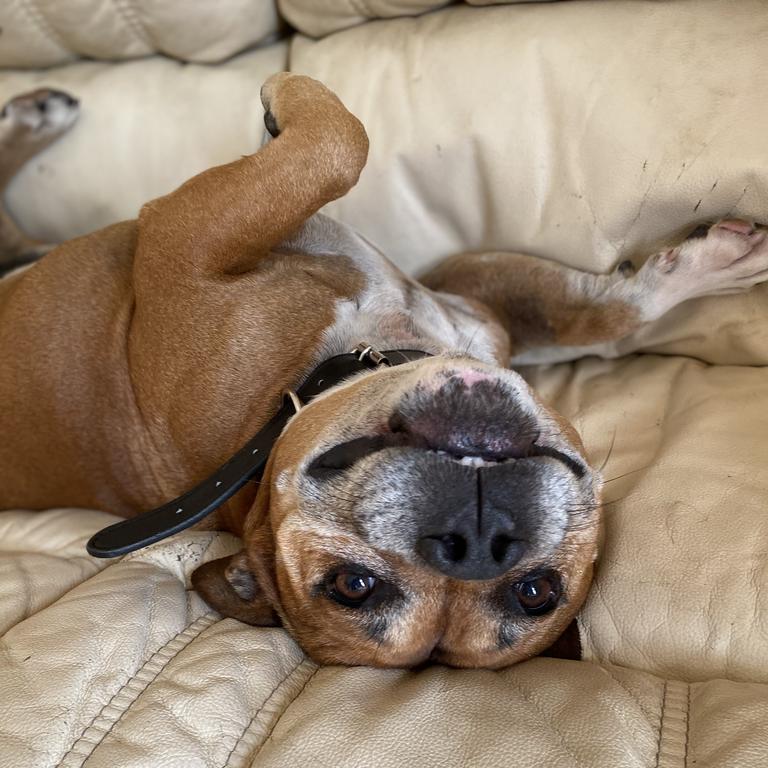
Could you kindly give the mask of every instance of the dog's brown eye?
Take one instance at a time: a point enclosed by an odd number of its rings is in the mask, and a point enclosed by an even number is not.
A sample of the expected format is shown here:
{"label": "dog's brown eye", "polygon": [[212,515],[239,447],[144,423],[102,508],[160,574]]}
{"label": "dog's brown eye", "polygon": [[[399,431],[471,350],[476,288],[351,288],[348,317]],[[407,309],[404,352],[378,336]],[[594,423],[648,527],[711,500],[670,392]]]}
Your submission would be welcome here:
{"label": "dog's brown eye", "polygon": [[375,590],[377,583],[377,579],[371,575],[349,572],[342,572],[335,575],[332,581],[331,596],[339,602],[350,607],[356,607],[362,604]]}
{"label": "dog's brown eye", "polygon": [[560,598],[561,590],[559,580],[552,573],[542,573],[517,583],[513,587],[520,607],[529,615],[538,616],[549,612],[555,608]]}

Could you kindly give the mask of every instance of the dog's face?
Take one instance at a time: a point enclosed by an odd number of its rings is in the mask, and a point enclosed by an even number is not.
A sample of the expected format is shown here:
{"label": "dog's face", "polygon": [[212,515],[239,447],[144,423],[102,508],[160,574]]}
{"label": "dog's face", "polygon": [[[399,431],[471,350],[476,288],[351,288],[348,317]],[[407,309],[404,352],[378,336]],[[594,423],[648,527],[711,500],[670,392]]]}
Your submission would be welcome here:
{"label": "dog's face", "polygon": [[196,575],[196,586],[216,608],[254,623],[269,623],[273,608],[306,651],[319,662],[412,667],[429,659],[461,667],[502,667],[534,655],[547,648],[569,624],[586,596],[595,557],[599,517],[597,474],[587,465],[578,436],[566,422],[541,404],[518,374],[465,359],[434,358],[353,378],[303,409],[291,422],[274,448],[262,493],[245,526],[245,551],[222,568],[204,566]]}

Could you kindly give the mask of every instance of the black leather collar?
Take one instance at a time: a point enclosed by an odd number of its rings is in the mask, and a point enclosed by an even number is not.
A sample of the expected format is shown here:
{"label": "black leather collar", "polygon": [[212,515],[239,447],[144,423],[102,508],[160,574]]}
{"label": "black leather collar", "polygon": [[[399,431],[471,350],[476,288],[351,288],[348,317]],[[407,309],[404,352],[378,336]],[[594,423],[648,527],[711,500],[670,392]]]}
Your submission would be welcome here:
{"label": "black leather collar", "polygon": [[[249,442],[209,477],[182,495],[159,507],[102,529],[89,540],[86,550],[93,556],[107,558],[122,555],[149,545],[188,528],[214,511],[250,481],[257,480],[262,476],[272,447],[296,409],[292,397],[286,393],[281,409]],[[382,365],[393,366],[428,357],[430,353],[414,350],[398,350],[379,352],[368,345],[361,344],[352,353],[335,356],[321,363],[294,393],[302,403],[309,401],[358,372],[377,368]]]}

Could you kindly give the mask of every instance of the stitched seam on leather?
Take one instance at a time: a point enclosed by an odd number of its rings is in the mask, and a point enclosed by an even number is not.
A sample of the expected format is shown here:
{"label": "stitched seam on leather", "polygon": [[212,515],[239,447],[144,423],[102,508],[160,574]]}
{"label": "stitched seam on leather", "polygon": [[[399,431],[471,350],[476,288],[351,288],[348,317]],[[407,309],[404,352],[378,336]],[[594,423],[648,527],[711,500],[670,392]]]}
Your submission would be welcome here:
{"label": "stitched seam on leather", "polygon": [[690,739],[689,738],[690,734],[691,706],[691,696],[692,686],[689,682],[687,686],[686,718],[685,746],[684,759],[684,766],[687,768],[688,763]]}
{"label": "stitched seam on leather", "polygon": [[[98,747],[146,689],[155,680],[171,661],[175,658],[208,628],[220,620],[219,615],[215,612],[211,611],[190,624],[150,656],[148,660],[118,689],[84,729],[62,758],[58,768],[73,768],[84,765]],[[74,758],[80,758],[78,763]]]}
{"label": "stitched seam on leather", "polygon": [[[249,762],[253,764],[277,725],[287,710],[301,695],[309,683],[313,679],[319,668],[316,664],[309,659],[305,658],[295,666],[273,689],[253,716],[242,732],[230,751],[222,768],[231,768],[233,757],[245,757],[241,754],[236,755],[240,746],[245,744],[248,739],[249,732],[255,724],[259,715],[269,704],[272,699],[294,678],[305,669],[311,669],[311,673],[306,678],[297,692],[284,705],[281,712],[274,717],[274,721],[264,736],[255,754],[249,756]],[[255,747],[251,746],[249,752]]]}
{"label": "stitched seam on leather", "polygon": [[33,0],[20,0],[20,5],[39,32],[50,42],[67,53],[74,53],[67,46],[62,38],[50,24]]}
{"label": "stitched seam on leather", "polygon": [[132,0],[112,0],[114,7],[129,29],[138,40],[155,52],[158,50],[152,41],[145,26],[142,22],[137,12]]}
{"label": "stitched seam on leather", "polygon": [[666,681],[659,734],[656,768],[687,768],[689,722],[690,696],[690,685],[679,681]]}
{"label": "stitched seam on leather", "polygon": [[660,708],[658,721],[657,744],[656,755],[654,765],[658,768],[659,764],[661,747],[662,731],[666,698],[667,686],[667,682],[665,679],[661,697]]}

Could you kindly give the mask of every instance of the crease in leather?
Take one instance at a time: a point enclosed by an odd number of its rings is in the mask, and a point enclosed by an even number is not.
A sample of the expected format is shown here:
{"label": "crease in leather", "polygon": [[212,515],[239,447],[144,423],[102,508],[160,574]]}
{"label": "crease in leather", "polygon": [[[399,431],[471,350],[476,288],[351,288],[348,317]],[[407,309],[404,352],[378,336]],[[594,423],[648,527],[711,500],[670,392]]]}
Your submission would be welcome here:
{"label": "crease in leather", "polygon": [[[252,766],[284,714],[292,704],[296,702],[320,668],[310,659],[305,657],[278,683],[255,713],[231,749],[223,768],[237,768],[246,764],[247,759]],[[269,712],[272,702],[293,683],[295,692],[291,693],[279,703],[274,712]],[[271,717],[271,724],[262,722],[259,716],[266,711]],[[261,729],[257,729],[256,725],[263,725]],[[258,730],[263,734],[260,740]]]}
{"label": "crease in leather", "polygon": [[[78,583],[67,587],[63,592],[50,602],[43,605],[36,611],[24,616],[4,632],[0,634],[0,642],[4,641],[6,635],[29,619],[35,616],[53,605],[66,596],[70,592],[104,573],[110,568],[119,564],[125,558],[121,557],[111,562],[104,568],[102,568]],[[48,552],[34,553],[37,554],[52,554]],[[65,558],[69,561],[78,558]],[[4,555],[8,551],[3,551]]]}
{"label": "crease in leather", "polygon": [[149,659],[119,688],[97,713],[64,755],[58,768],[75,768],[84,764],[141,695],[166,667],[176,657],[206,630],[221,620],[216,612],[211,611],[192,622],[184,629],[151,655]]}
{"label": "crease in leather", "polygon": [[[567,742],[565,736],[552,716],[539,702],[535,697],[533,691],[524,689],[519,678],[513,681],[515,689],[520,695],[540,716],[542,720],[556,737],[559,744],[563,752],[572,761],[571,764],[574,768],[590,768],[589,764],[583,762]],[[516,674],[510,677],[518,677]],[[513,671],[518,671],[513,667]]]}
{"label": "crease in leather", "polygon": [[689,725],[690,715],[691,685],[680,681],[666,680],[663,691],[659,727],[657,753],[655,764],[656,768],[687,768],[688,760]]}
{"label": "crease in leather", "polygon": [[[647,718],[650,723],[651,720],[651,713],[642,700],[628,685],[621,680],[618,676],[614,674],[610,666],[601,666],[600,668],[607,673],[611,680],[623,690],[630,699],[634,702]],[[662,694],[662,702],[661,707],[663,707],[664,694],[666,690],[666,680]],[[661,710],[658,715],[659,731],[661,726]]]}

